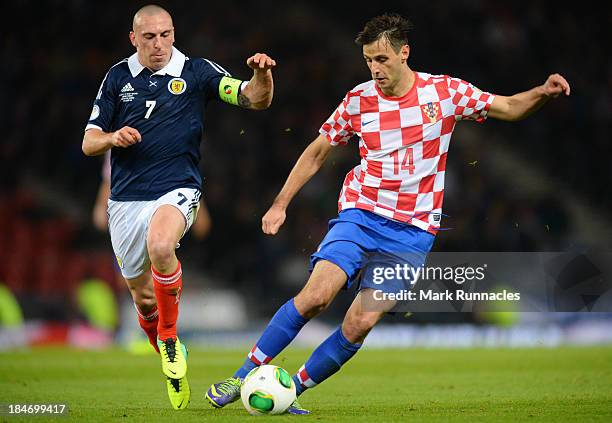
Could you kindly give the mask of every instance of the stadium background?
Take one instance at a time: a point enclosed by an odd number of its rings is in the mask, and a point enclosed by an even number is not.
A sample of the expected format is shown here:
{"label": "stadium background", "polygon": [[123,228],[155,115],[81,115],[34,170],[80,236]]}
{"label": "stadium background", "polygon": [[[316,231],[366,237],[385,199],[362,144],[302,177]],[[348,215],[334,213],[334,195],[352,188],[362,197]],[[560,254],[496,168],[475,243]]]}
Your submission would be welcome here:
{"label": "stadium background", "polygon": [[[511,94],[542,83],[550,73],[559,71],[572,84],[572,97],[552,102],[534,116],[516,124],[489,120],[483,125],[468,122],[457,125],[448,162],[444,225],[453,228],[438,235],[433,251],[558,251],[588,249],[610,250],[612,235],[610,176],[612,85],[610,14],[587,7],[564,8],[547,1],[492,2],[474,1],[395,2],[359,7],[350,2],[159,2],[173,14],[176,31],[176,46],[189,56],[209,57],[243,80],[251,76],[244,60],[260,50],[276,58],[274,103],[268,111],[254,113],[215,103],[207,108],[201,169],[205,178],[203,193],[211,213],[212,231],[204,241],[186,237],[178,253],[184,265],[186,289],[180,322],[186,332],[206,344],[250,340],[277,307],[298,290],[307,276],[307,260],[326,231],[327,221],[336,214],[337,195],[345,173],[357,162],[356,143],[336,150],[321,171],[294,200],[281,233],[272,239],[261,234],[259,222],[297,158],[348,89],[369,77],[354,36],[371,16],[387,11],[401,12],[414,22],[409,63],[414,70],[458,76],[494,93]],[[134,52],[127,37],[134,11],[145,2],[17,1],[0,5],[7,29],[2,36],[3,61],[0,71],[5,85],[0,116],[5,133],[0,142],[0,278],[17,299],[26,323],[3,333],[3,347],[24,343],[75,342],[74,327],[90,329],[95,320],[78,294],[82,280],[96,277],[112,288],[120,310],[118,340],[129,339],[138,330],[125,287],[115,282],[109,236],[92,228],[91,213],[100,179],[101,158],[86,158],[81,151],[82,134],[97,89],[108,67]],[[470,323],[476,329],[484,323],[467,313],[388,318],[387,324],[446,329],[449,324]],[[600,322],[607,315],[531,315],[522,320],[555,325],[553,344],[563,327],[587,320]],[[345,292],[321,318],[316,340],[340,319],[353,295]],[[592,342],[611,342],[611,328],[606,324]]]}

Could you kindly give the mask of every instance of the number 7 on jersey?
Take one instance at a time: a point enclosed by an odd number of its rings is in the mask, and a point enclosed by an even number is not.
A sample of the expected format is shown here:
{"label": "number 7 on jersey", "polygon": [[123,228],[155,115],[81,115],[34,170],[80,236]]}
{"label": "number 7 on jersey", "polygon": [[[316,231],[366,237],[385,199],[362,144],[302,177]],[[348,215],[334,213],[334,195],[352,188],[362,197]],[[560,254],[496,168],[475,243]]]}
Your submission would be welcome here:
{"label": "number 7 on jersey", "polygon": [[154,100],[148,100],[145,102],[145,106],[147,109],[146,113],[144,117],[146,119],[148,119],[149,118],[156,104],[156,101]]}

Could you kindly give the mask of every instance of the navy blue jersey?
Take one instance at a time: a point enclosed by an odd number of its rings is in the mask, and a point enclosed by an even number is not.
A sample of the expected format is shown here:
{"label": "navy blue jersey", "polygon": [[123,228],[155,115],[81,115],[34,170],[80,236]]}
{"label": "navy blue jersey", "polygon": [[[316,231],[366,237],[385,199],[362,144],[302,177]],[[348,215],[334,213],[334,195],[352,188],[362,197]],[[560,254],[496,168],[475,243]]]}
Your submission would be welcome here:
{"label": "navy blue jersey", "polygon": [[200,142],[204,125],[203,110],[210,99],[220,99],[219,88],[222,79],[231,75],[215,63],[206,59],[189,59],[174,47],[171,59],[163,69],[153,72],[139,63],[136,53],[111,68],[102,82],[86,129],[97,128],[105,132],[113,132],[125,126],[133,127],[141,133],[142,141],[126,148],[111,148],[111,199],[117,201],[145,201],[154,200],[168,192],[181,187],[201,189],[201,177],[198,166],[200,158]]}

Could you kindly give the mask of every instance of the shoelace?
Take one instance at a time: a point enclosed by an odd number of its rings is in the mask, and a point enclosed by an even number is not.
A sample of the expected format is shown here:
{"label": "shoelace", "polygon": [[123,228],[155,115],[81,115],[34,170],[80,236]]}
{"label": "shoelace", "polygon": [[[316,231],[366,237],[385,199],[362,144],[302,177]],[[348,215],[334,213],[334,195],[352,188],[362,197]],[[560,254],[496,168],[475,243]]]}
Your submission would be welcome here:
{"label": "shoelace", "polygon": [[166,356],[167,355],[168,359],[171,363],[175,361],[176,353],[176,347],[175,340],[171,338],[169,338],[164,341],[165,347],[166,345],[165,352]]}
{"label": "shoelace", "polygon": [[230,378],[232,379],[223,382],[216,388],[224,394],[229,395],[235,393],[237,388],[239,387],[238,379],[234,378]]}
{"label": "shoelace", "polygon": [[174,389],[177,393],[181,391],[182,387],[182,380],[178,379],[174,379],[168,378]]}

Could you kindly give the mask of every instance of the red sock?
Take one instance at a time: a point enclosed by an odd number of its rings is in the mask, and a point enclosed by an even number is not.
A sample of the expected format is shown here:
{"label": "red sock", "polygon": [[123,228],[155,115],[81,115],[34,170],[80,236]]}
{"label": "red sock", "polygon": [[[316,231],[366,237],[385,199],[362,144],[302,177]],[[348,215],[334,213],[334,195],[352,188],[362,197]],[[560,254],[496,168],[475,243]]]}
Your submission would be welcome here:
{"label": "red sock", "polygon": [[180,261],[176,270],[170,275],[162,275],[151,266],[154,284],[154,289],[157,300],[159,315],[159,320],[157,330],[159,338],[163,340],[170,338],[176,338],[176,324],[178,317],[179,300],[182,288],[182,271]]}
{"label": "red sock", "polygon": [[157,306],[146,315],[143,315],[136,304],[134,304],[137,312],[139,324],[148,337],[149,341],[158,354],[159,351],[156,340],[157,340],[158,313]]}

